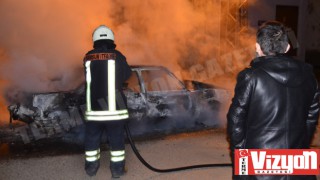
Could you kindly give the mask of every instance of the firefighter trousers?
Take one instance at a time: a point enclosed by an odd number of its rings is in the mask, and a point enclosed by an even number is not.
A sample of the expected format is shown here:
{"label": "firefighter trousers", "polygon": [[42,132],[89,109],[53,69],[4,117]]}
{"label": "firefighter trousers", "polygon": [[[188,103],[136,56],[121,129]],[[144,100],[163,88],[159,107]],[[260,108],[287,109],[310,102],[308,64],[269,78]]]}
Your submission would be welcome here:
{"label": "firefighter trousers", "polygon": [[124,130],[125,120],[118,120],[116,121],[87,121],[86,124],[85,137],[85,141],[86,161],[95,161],[100,159],[100,146],[102,138],[102,136],[105,132],[107,136],[107,140],[109,145],[110,151],[111,164],[114,162],[124,162],[125,152],[125,142],[124,137],[125,139]]}

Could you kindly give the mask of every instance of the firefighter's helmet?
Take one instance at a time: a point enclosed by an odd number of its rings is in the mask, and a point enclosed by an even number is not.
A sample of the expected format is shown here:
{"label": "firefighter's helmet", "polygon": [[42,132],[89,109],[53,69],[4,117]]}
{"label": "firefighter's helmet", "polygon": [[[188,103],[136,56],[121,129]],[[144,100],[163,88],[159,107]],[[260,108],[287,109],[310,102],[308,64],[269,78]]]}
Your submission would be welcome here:
{"label": "firefighter's helmet", "polygon": [[98,40],[107,39],[115,41],[114,40],[114,35],[111,29],[104,25],[102,25],[98,27],[94,30],[92,37],[93,38],[93,42],[97,41]]}

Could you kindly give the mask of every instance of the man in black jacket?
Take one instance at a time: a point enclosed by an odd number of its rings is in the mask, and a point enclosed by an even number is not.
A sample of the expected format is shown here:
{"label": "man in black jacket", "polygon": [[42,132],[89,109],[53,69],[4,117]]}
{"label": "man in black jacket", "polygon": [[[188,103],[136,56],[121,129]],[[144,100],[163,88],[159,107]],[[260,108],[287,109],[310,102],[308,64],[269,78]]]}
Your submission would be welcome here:
{"label": "man in black jacket", "polygon": [[[307,64],[284,55],[290,48],[285,28],[280,22],[270,21],[262,25],[257,32],[257,38],[256,49],[258,56],[251,62],[250,67],[239,73],[236,84],[234,97],[227,116],[227,129],[233,161],[233,153],[235,149],[305,149],[309,148],[317,124],[319,113],[319,95],[317,82],[311,66]],[[301,176],[280,176],[234,176],[235,179],[315,179],[315,176],[307,176],[302,178]]]}
{"label": "man in black jacket", "polygon": [[130,77],[131,71],[124,55],[115,49],[116,45],[114,43],[114,33],[107,27],[103,25],[97,28],[93,33],[94,49],[88,52],[84,59],[84,63],[86,79],[86,110],[85,115],[86,123],[85,146],[85,153],[86,157],[85,166],[86,173],[90,176],[94,176],[99,168],[100,164],[100,142],[103,131],[106,130],[107,137],[110,149],[110,168],[112,173],[112,177],[117,178],[124,174],[125,170],[125,154],[124,131],[124,120],[128,118],[128,112],[126,104],[126,98],[122,91],[122,87],[125,81]]}

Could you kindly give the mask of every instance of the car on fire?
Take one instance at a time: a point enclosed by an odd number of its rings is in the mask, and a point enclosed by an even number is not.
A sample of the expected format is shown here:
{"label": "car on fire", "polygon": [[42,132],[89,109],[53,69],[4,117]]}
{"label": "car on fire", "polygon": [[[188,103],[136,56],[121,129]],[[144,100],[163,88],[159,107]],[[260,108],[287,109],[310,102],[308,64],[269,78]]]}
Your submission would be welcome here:
{"label": "car on fire", "polygon": [[[181,81],[171,72],[167,68],[160,66],[131,66],[132,70],[132,74],[130,78],[124,86],[124,92],[126,96],[130,118],[127,120],[133,136],[138,137],[184,132],[216,127],[220,125],[219,113],[224,104],[228,102],[230,94],[226,89],[218,88],[213,85],[195,81],[187,80]],[[12,104],[8,107],[10,114],[10,121],[17,120],[24,122],[28,129],[23,131],[16,132],[25,142],[29,142],[44,138],[59,137],[67,141],[77,141],[78,137],[83,137],[84,121],[83,114],[85,107],[85,86],[84,83],[73,91],[63,92],[35,93],[30,93],[25,97],[23,101]]]}

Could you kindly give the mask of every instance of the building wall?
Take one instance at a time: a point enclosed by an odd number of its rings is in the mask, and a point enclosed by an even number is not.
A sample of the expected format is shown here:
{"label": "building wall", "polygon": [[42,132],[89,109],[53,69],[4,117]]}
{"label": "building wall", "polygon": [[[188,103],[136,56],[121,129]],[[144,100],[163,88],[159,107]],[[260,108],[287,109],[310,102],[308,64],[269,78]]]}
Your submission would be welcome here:
{"label": "building wall", "polygon": [[308,24],[307,27],[307,42],[308,40],[307,46],[307,50],[316,50],[320,51],[320,1],[318,0],[310,0],[309,2],[307,14],[308,16],[307,20],[306,18]]}
{"label": "building wall", "polygon": [[306,17],[307,24],[306,33],[307,35],[306,40],[307,44],[306,49],[306,62],[307,62],[313,65],[314,67],[315,72],[320,82],[320,1],[318,0],[309,0],[308,8],[307,13],[307,19]]}

